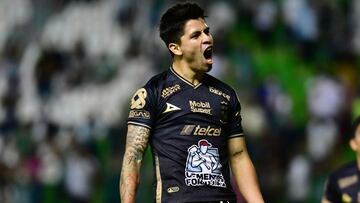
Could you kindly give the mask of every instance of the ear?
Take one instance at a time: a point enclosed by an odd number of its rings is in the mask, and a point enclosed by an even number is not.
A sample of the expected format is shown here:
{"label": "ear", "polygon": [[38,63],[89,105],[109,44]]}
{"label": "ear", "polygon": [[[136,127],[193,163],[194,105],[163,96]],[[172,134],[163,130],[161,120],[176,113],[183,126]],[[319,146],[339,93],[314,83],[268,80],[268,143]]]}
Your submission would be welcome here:
{"label": "ear", "polygon": [[174,43],[170,43],[168,46],[169,50],[175,55],[182,55],[182,51],[179,45],[179,44]]}
{"label": "ear", "polygon": [[357,150],[359,147],[355,141],[356,140],[352,139],[349,141],[350,146],[353,151],[357,151]]}

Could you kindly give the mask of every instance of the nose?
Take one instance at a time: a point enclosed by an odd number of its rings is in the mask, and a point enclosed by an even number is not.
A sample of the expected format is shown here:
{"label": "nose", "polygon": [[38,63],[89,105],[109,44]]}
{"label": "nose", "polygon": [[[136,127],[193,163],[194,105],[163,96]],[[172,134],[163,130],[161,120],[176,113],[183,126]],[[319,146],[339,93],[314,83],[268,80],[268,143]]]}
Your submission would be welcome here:
{"label": "nose", "polygon": [[202,36],[203,34],[203,38],[202,43],[205,44],[212,44],[213,40],[212,35],[209,33],[203,33]]}

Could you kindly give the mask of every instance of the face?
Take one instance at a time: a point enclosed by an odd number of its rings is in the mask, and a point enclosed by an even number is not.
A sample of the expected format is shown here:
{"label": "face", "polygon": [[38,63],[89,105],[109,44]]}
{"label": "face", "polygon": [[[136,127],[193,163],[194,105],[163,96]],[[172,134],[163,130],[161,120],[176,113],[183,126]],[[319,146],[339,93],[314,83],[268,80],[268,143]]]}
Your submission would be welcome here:
{"label": "face", "polygon": [[200,146],[200,151],[204,154],[207,152],[208,148],[208,146]]}
{"label": "face", "polygon": [[355,135],[354,136],[350,141],[350,145],[353,151],[354,150],[359,156],[360,154],[360,125],[358,125],[355,131]]}
{"label": "face", "polygon": [[194,19],[187,21],[184,27],[184,35],[180,37],[180,42],[179,47],[182,58],[189,66],[193,71],[198,72],[206,72],[210,71],[213,63],[212,55],[213,47],[213,39],[209,28],[203,18]]}

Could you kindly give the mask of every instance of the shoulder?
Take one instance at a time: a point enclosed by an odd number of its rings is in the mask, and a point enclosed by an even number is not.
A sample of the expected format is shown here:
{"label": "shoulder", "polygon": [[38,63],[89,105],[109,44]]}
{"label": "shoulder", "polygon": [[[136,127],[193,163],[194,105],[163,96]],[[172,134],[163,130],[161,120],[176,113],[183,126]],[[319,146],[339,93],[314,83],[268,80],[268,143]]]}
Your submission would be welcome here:
{"label": "shoulder", "polygon": [[141,89],[145,90],[152,98],[158,97],[162,94],[160,93],[166,84],[168,84],[171,79],[171,75],[169,72],[169,70],[166,70],[162,72],[151,77]]}
{"label": "shoulder", "polygon": [[356,161],[352,161],[352,162],[347,163],[343,165],[335,170],[330,174],[330,179],[340,179],[344,178],[349,177],[357,173],[358,169]]}
{"label": "shoulder", "polygon": [[137,89],[133,95],[132,100],[133,101],[137,101],[137,100],[141,101],[146,100],[149,102],[156,102],[157,98],[159,95],[159,89],[161,89],[163,83],[165,82],[168,75],[167,71],[165,71],[155,75],[148,80],[144,85]]}
{"label": "shoulder", "polygon": [[221,88],[222,90],[233,91],[233,88],[229,85],[222,81],[217,78],[214,77],[214,76],[207,74],[206,75],[206,81],[209,86],[214,86],[218,88]]}
{"label": "shoulder", "polygon": [[159,87],[159,86],[163,86],[161,85],[168,80],[169,76],[169,71],[167,70],[165,71],[164,71],[156,75],[149,79],[147,83],[145,85],[146,88],[155,88],[155,89]]}

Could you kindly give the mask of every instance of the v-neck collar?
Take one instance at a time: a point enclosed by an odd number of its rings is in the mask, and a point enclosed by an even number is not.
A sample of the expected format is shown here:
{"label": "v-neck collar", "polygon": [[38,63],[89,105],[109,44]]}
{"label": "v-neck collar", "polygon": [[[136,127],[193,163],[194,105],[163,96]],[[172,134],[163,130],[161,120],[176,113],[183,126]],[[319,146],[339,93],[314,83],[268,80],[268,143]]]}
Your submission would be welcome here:
{"label": "v-neck collar", "polygon": [[189,81],[183,77],[174,70],[172,66],[171,65],[170,69],[173,74],[181,80],[195,89],[202,85],[202,82],[201,82],[196,85],[193,84]]}

